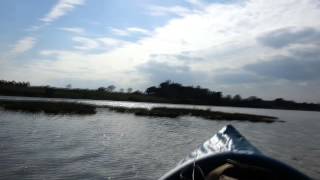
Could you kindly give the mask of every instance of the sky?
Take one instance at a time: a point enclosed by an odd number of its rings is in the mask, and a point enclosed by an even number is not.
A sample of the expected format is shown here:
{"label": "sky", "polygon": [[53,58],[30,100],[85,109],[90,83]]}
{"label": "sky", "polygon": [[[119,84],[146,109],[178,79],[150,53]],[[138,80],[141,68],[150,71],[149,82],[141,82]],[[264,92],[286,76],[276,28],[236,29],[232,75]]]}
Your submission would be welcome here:
{"label": "sky", "polygon": [[64,87],[69,84],[76,88],[95,88],[114,85],[118,88],[130,88],[142,90],[148,87],[157,85],[167,79],[186,85],[200,86],[232,95],[239,94],[243,97],[256,96],[270,100],[280,97],[301,102],[320,102],[320,0],[159,0],[30,0],[26,1],[16,0],[0,0],[0,79],[20,81],[28,81],[33,85],[46,85]]}

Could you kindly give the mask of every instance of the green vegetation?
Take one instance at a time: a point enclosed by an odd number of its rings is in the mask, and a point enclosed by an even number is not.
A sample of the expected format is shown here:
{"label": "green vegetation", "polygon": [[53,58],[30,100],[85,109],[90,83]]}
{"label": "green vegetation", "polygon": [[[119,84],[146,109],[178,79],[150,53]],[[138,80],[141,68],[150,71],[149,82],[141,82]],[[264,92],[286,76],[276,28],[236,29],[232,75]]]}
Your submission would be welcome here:
{"label": "green vegetation", "polygon": [[242,121],[259,122],[263,122],[270,123],[275,122],[277,118],[276,117],[266,116],[248,114],[238,113],[230,113],[222,112],[207,110],[196,109],[178,108],[157,107],[149,109],[145,108],[132,108],[122,107],[106,106],[102,106],[116,112],[125,113],[132,113],[138,116],[162,117],[175,118],[181,116],[192,116],[213,120],[233,120]]}
{"label": "green vegetation", "polygon": [[26,112],[30,112],[34,113],[39,112],[43,112],[49,114],[83,114],[81,115],[90,114],[95,114],[96,112],[96,107],[93,105],[84,104],[80,103],[72,102],[65,102],[33,101],[18,101],[0,100],[0,107],[2,107],[6,110],[21,111]]}
{"label": "green vegetation", "polygon": [[49,114],[79,114],[83,115],[88,114],[96,114],[96,107],[104,108],[108,108],[109,110],[121,113],[130,113],[134,114],[138,116],[161,117],[175,118],[181,116],[192,116],[199,117],[212,120],[235,120],[242,121],[261,122],[265,122],[270,123],[275,121],[275,117],[255,115],[248,114],[234,113],[229,113],[206,110],[196,109],[178,108],[156,107],[151,109],[143,108],[129,108],[125,107],[105,106],[98,106],[80,103],[74,102],[63,102],[41,101],[2,100],[0,101],[0,107],[2,107],[6,110],[9,110],[35,113],[42,112]]}
{"label": "green vegetation", "polygon": [[71,89],[71,84],[68,84],[66,88],[59,88],[47,86],[30,86],[30,83],[26,82],[20,82],[0,80],[0,95],[13,96],[45,97],[50,98],[61,98],[84,99],[105,100],[126,101],[147,102],[162,103],[185,104],[212,105],[217,106],[224,106],[243,107],[258,108],[281,109],[299,110],[320,111],[320,104],[310,103],[299,103],[292,101],[279,98],[272,100],[266,100],[253,96],[247,98],[243,98],[239,95],[225,95],[221,92],[213,91],[199,86],[195,87],[191,86],[184,86],[178,83],[175,83],[171,81],[162,82],[158,87],[153,86],[146,89],[145,92],[134,91],[130,87],[126,91],[121,87],[119,93],[115,91],[116,87],[113,85],[106,87],[100,87],[97,89]]}

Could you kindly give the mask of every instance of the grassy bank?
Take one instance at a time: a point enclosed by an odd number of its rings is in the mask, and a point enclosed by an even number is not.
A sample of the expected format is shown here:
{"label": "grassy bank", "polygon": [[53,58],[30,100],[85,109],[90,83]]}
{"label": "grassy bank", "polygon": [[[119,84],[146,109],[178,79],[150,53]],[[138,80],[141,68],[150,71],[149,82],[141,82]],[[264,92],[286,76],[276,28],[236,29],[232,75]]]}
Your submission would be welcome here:
{"label": "grassy bank", "polygon": [[2,107],[6,110],[21,111],[26,112],[30,112],[34,113],[39,112],[43,112],[49,114],[95,114],[96,112],[96,108],[94,105],[90,105],[81,103],[71,102],[60,102],[38,101],[12,101],[0,100],[0,107]]}
{"label": "grassy bank", "polygon": [[266,122],[268,123],[275,122],[277,118],[269,116],[265,116],[249,114],[237,113],[230,113],[222,112],[207,110],[195,109],[179,108],[157,107],[151,109],[143,108],[130,108],[126,107],[106,106],[97,106],[93,105],[74,102],[63,102],[41,101],[28,101],[14,100],[16,101],[8,100],[0,100],[0,107],[2,107],[6,110],[29,112],[35,113],[39,112],[43,112],[49,114],[95,114],[97,107],[110,109],[109,110],[121,113],[131,113],[140,116],[157,117],[161,117],[176,118],[180,116],[191,116],[198,117],[206,119],[215,120],[236,120],[241,121],[262,122]]}
{"label": "grassy bank", "polygon": [[130,113],[134,114],[138,116],[163,117],[174,118],[181,116],[191,116],[198,117],[211,120],[229,120],[229,121],[233,120],[242,121],[259,122],[263,122],[270,123],[275,122],[277,118],[275,117],[249,114],[237,113],[230,113],[207,110],[195,109],[180,108],[176,108],[158,107],[149,109],[145,108],[134,108],[120,107],[108,106],[104,106],[102,107],[107,108],[113,111],[121,113]]}

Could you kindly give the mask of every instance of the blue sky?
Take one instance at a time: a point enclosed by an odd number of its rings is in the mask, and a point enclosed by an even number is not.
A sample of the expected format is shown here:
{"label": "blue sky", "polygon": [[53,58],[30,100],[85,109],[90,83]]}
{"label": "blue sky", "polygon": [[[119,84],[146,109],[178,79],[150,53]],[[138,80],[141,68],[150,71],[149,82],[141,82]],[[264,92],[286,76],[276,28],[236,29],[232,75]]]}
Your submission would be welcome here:
{"label": "blue sky", "polygon": [[253,95],[268,99],[282,97],[299,101],[320,102],[320,43],[320,2],[316,0],[284,0],[274,1],[252,0],[206,0],[107,0],[47,0],[43,1],[33,0],[24,1],[12,0],[1,0],[0,5],[0,21],[1,25],[0,42],[0,79],[23,81],[28,81],[35,85],[65,86],[67,83],[80,88],[94,88],[114,84],[118,89],[130,87],[141,90],[169,79],[188,85],[198,85],[233,95],[238,93],[244,97]]}

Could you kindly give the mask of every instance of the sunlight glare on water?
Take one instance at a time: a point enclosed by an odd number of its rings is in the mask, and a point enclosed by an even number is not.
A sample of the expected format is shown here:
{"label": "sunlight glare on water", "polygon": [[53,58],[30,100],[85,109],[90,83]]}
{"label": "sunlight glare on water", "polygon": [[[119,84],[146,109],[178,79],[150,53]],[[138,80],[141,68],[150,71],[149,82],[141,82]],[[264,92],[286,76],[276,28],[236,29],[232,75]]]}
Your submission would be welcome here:
{"label": "sunlight glare on water", "polygon": [[[231,121],[212,121],[191,117],[182,117],[175,119],[161,118],[139,117],[129,114],[122,114],[111,112],[106,109],[99,108],[96,115],[81,116],[75,115],[52,115],[23,113],[0,110],[0,164],[1,170],[0,179],[156,179],[172,168],[192,150],[215,133],[225,125],[231,123],[254,145],[263,153],[293,166],[312,177],[320,177],[320,164],[318,160],[320,156],[320,147],[319,142],[320,136],[318,132],[320,125],[319,120],[320,112],[274,110],[242,108],[218,107],[210,107],[214,110],[249,113],[277,116],[287,122],[269,124]],[[165,106],[157,104],[125,102],[101,101],[89,101],[94,104],[104,105],[111,105],[137,107],[144,107]],[[209,108],[204,106],[191,106],[199,108]],[[171,107],[177,107],[177,105],[167,105]],[[178,107],[187,107],[182,104]]]}

